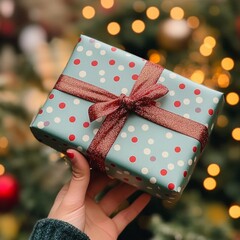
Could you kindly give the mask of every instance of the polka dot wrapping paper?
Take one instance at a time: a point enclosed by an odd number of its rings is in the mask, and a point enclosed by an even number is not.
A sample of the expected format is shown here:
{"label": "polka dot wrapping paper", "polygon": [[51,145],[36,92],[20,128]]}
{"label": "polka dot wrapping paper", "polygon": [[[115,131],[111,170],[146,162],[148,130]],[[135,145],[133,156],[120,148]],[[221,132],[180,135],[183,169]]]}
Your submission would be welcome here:
{"label": "polka dot wrapping paper", "polygon": [[[134,186],[155,196],[173,202],[178,199],[189,181],[201,153],[201,146],[199,141],[193,138],[156,124],[131,112],[107,155],[105,161],[106,174]],[[147,61],[124,51],[89,37],[82,35],[74,50],[66,67],[63,72],[64,75],[71,77],[104,89],[118,96],[122,94],[129,95],[140,73]],[[63,153],[70,148],[76,149],[84,154],[101,126],[104,116],[90,123],[88,109],[93,103],[53,88],[44,105],[31,124],[30,128],[37,139],[42,142]],[[171,71],[164,69],[156,83],[162,84],[168,88],[168,93],[156,101],[156,106],[205,125],[208,129],[208,134],[212,131],[217,115],[223,103],[223,94],[219,92],[193,82]]]}

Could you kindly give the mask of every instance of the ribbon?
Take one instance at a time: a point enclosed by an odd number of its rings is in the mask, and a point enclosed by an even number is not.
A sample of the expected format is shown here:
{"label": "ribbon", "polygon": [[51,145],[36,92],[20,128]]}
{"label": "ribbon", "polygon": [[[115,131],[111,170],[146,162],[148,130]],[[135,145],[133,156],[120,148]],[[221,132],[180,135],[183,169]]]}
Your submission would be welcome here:
{"label": "ribbon", "polygon": [[208,139],[208,131],[206,126],[193,120],[187,119],[181,116],[156,106],[155,100],[166,95],[168,90],[165,86],[157,83],[158,80],[163,70],[161,66],[148,62],[147,62],[139,75],[138,79],[135,83],[129,96],[123,94],[117,96],[101,88],[66,75],[61,75],[54,88],[61,91],[78,97],[94,103],[88,110],[90,121],[93,121],[101,117],[106,116],[106,117],[87,150],[87,156],[90,161],[91,166],[95,166],[104,172],[105,168],[104,161],[110,149],[125,123],[127,119],[129,112],[133,112],[146,119],[164,127],[196,139],[201,143],[201,152],[204,148]]}

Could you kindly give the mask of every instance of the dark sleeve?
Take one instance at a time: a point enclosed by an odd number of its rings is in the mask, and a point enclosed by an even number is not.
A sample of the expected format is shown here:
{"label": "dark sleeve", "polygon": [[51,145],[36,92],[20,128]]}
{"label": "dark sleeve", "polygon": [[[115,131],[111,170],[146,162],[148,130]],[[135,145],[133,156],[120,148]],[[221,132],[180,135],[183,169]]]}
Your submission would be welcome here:
{"label": "dark sleeve", "polygon": [[35,225],[32,232],[30,237],[29,240],[60,240],[64,239],[71,240],[90,240],[88,236],[72,225],[66,222],[54,219],[50,219],[46,218],[46,219],[39,220]]}

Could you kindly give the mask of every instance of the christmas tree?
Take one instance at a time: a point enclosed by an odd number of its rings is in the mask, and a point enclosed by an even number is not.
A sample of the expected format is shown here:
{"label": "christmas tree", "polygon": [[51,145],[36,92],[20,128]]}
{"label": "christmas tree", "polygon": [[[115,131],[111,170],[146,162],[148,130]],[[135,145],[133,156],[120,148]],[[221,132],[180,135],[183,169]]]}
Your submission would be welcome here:
{"label": "christmas tree", "polygon": [[196,82],[217,90],[224,92],[226,101],[206,148],[182,197],[175,206],[170,207],[158,199],[153,198],[148,206],[135,221],[126,228],[118,239],[200,240],[209,239],[217,240],[240,239],[240,180],[238,176],[240,169],[240,95],[239,67],[240,47],[240,6],[238,0],[207,0],[203,1],[191,0],[158,0],[125,0],[121,1],[105,0],[78,1],[74,0],[37,1],[23,0],[0,0],[0,173],[0,240],[28,239],[36,220],[47,216],[50,208],[59,189],[70,178],[70,171],[61,154],[37,141],[30,132],[29,125],[33,117],[37,113],[62,71],[81,33],[118,47],[163,66]]}

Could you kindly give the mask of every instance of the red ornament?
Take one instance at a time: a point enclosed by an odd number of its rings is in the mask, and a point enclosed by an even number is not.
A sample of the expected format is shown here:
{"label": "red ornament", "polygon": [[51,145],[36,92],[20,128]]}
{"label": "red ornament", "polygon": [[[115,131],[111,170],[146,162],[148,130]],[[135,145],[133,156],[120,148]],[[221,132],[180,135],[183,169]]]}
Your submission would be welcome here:
{"label": "red ornament", "polygon": [[19,197],[19,185],[16,179],[12,175],[8,174],[5,174],[0,176],[0,212],[5,212],[9,211],[18,203]]}

